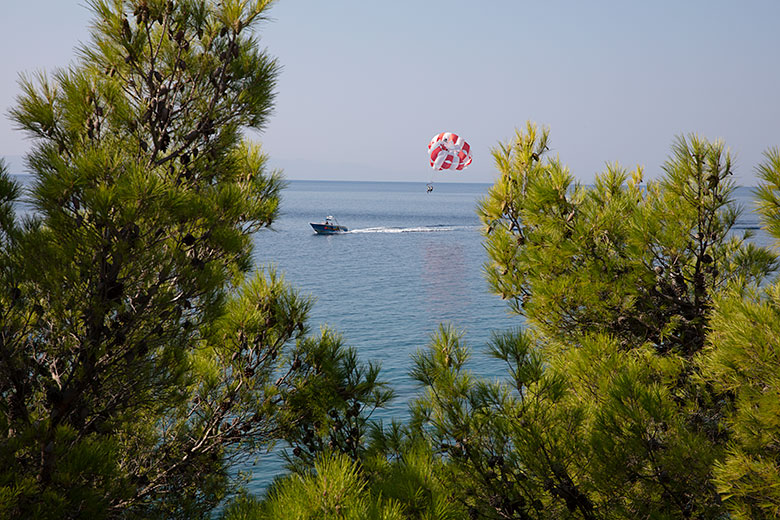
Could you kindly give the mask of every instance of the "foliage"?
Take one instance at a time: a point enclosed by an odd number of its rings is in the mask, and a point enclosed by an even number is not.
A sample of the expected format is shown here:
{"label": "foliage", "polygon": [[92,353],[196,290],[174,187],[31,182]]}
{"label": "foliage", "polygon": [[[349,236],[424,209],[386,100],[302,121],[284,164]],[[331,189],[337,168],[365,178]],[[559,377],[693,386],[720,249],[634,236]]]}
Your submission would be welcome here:
{"label": "foliage", "polygon": [[367,520],[399,520],[403,518],[399,505],[391,500],[386,500],[369,492],[355,462],[344,454],[321,454],[317,458],[310,472],[293,476],[282,481],[270,491],[268,500],[261,502],[251,497],[244,497],[231,505],[224,515],[225,520],[278,519]]}
{"label": "foliage", "polygon": [[780,512],[780,496],[777,491],[780,480],[777,439],[780,434],[780,380],[777,375],[780,362],[778,355],[780,332],[780,295],[776,284],[767,289],[766,298],[740,298],[730,295],[718,300],[712,319],[713,331],[709,340],[709,347],[701,359],[703,376],[733,404],[726,409],[725,425],[731,434],[727,454],[716,466],[714,473],[717,488],[735,518],[776,518]]}
{"label": "foliage", "polygon": [[507,382],[488,382],[472,377],[460,363],[447,364],[440,352],[466,347],[446,332],[440,334],[428,349],[418,357],[415,373],[427,383],[427,393],[416,403],[415,418],[429,431],[430,442],[441,449],[452,475],[449,480],[460,484],[455,494],[476,518],[591,518],[682,517],[694,511],[705,516],[715,510],[716,497],[707,479],[709,466],[719,453],[702,433],[690,430],[686,417],[677,412],[676,396],[669,390],[682,372],[681,364],[659,357],[647,349],[625,350],[615,340],[603,335],[583,338],[577,349],[558,352],[539,346],[527,332],[518,330],[495,335],[491,345],[493,354],[505,361],[512,376]]}
{"label": "foliage", "polygon": [[[549,156],[549,132],[532,125],[492,151],[499,177],[477,209],[484,226],[489,285],[525,320],[525,327],[494,334],[488,351],[507,365],[508,378],[489,382],[467,371],[470,349],[453,326],[441,326],[428,347],[415,354],[412,375],[422,386],[408,425],[374,423],[373,413],[393,397],[376,364],[364,362],[329,328],[309,336],[305,320],[313,301],[296,293],[274,269],[252,269],[252,235],[276,219],[282,182],[259,147],[243,140],[245,129],[263,129],[272,108],[278,64],[263,52],[249,31],[264,19],[270,0],[91,0],[95,16],[91,41],[70,68],[25,79],[11,118],[35,141],[26,163],[34,178],[27,215],[16,215],[23,192],[0,160],[0,517],[205,518],[241,485],[233,465],[285,439],[290,474],[278,478],[263,499],[239,493],[223,512],[223,518],[418,518],[774,518],[780,510],[780,399],[779,362],[780,283],[766,283],[777,266],[776,254],[737,235],[731,158],[724,145],[691,135],[677,138],[659,180],[642,184],[643,172],[609,164],[590,188],[577,183],[559,158]],[[760,166],[759,210],[766,230],[780,241],[780,151],[772,149]]]}
{"label": "foliage", "polygon": [[[381,497],[390,499],[404,518],[726,518],[770,518],[778,515],[776,447],[779,402],[777,389],[778,287],[763,285],[776,267],[776,255],[735,235],[732,229],[739,212],[732,199],[731,160],[722,145],[691,136],[677,140],[660,180],[642,187],[640,169],[631,174],[611,164],[590,189],[576,184],[557,158],[543,162],[548,136],[530,125],[528,131],[494,152],[501,176],[479,209],[486,226],[487,270],[491,283],[527,321],[527,327],[493,334],[489,354],[507,363],[508,379],[491,382],[474,376],[466,369],[471,352],[454,326],[441,326],[428,347],[415,354],[412,374],[424,391],[412,402],[410,424],[372,425],[368,444],[351,453],[354,463],[327,477],[335,482],[354,477],[339,512],[345,518]],[[266,500],[242,503],[250,514],[262,515],[283,502],[285,512],[306,507],[289,498],[326,471],[307,472],[308,460],[302,457],[297,474],[278,481]],[[759,191],[766,225],[771,232],[777,218],[780,154],[771,152],[761,170],[766,183]],[[321,437],[310,452],[317,460],[327,450]]]}
{"label": "foliage", "polygon": [[387,452],[375,451],[370,455],[365,451],[361,461],[351,459],[349,454],[325,450],[314,457],[312,463],[296,472],[277,479],[262,499],[245,494],[232,501],[223,514],[223,520],[332,518],[336,519],[365,518],[396,518],[428,520],[453,520],[465,517],[465,510],[450,499],[453,482],[441,478],[448,474],[442,463],[438,460],[425,442],[410,442],[407,436],[401,450],[392,457],[387,457]]}
{"label": "foliage", "polygon": [[[715,483],[733,517],[746,519],[775,518],[780,514],[780,467],[778,463],[780,430],[780,358],[780,283],[776,282],[758,291],[725,294],[717,300],[714,308],[707,348],[699,359],[702,377],[731,405],[725,408],[725,425],[731,434],[726,455],[714,468]],[[762,183],[758,190],[758,209],[767,232],[776,239],[780,239],[780,198],[780,151],[773,149],[768,151],[758,169]]]}
{"label": "foliage", "polygon": [[[264,18],[269,2],[182,0],[95,0],[90,4],[95,13],[91,43],[81,49],[79,61],[67,69],[23,79],[13,120],[35,140],[26,162],[35,179],[29,200],[33,213],[18,219],[12,212],[21,192],[2,169],[0,177],[0,316],[0,509],[4,516],[47,518],[90,517],[205,518],[237,483],[230,466],[268,446],[283,432],[279,420],[293,420],[280,389],[289,381],[304,385],[287,352],[306,332],[305,320],[312,301],[297,294],[273,271],[252,271],[252,233],[270,224],[278,214],[281,177],[267,168],[267,159],[258,146],[242,141],[243,130],[263,128],[272,107],[278,65],[259,48],[250,31]],[[307,340],[304,350],[320,348],[317,340]]]}
{"label": "foliage", "polygon": [[394,500],[399,504],[405,519],[454,520],[466,517],[466,511],[461,505],[452,500],[452,488],[458,484],[458,480],[449,480],[450,474],[446,467],[434,452],[431,445],[420,438],[405,436],[402,445],[391,451],[382,451],[379,446],[387,447],[387,439],[378,437],[387,436],[388,432],[379,433],[377,428],[371,446],[374,455],[365,458],[362,465],[373,494]]}
{"label": "foliage", "polygon": [[642,169],[630,173],[614,164],[597,177],[591,190],[579,185],[556,157],[545,161],[549,133],[530,124],[525,134],[519,133],[512,143],[499,146],[493,153],[500,176],[478,209],[486,228],[486,245],[491,260],[485,267],[494,291],[510,301],[513,309],[547,336],[575,341],[584,333],[603,332],[614,334],[628,347],[650,341],[660,353],[674,351],[689,358],[703,346],[712,294],[731,284],[745,285],[761,279],[775,268],[775,256],[730,233],[740,210],[733,205],[732,161],[722,143],[711,143],[696,136],[678,139],[664,167],[664,178],[641,187]]}
{"label": "foliage", "polygon": [[320,336],[304,339],[292,353],[295,375],[284,385],[285,411],[290,420],[284,422],[283,437],[292,445],[292,457],[287,456],[288,463],[293,469],[304,470],[311,467],[316,457],[321,454],[334,451],[345,454],[357,462],[362,458],[366,448],[365,441],[374,411],[385,406],[393,396],[393,392],[386,383],[379,380],[380,367],[372,362],[367,365],[359,363],[356,349],[344,347],[341,336],[325,328]]}
{"label": "foliage", "polygon": [[[440,450],[449,480],[459,484],[449,491],[476,518],[707,518],[725,515],[716,469],[727,457],[732,430],[723,420],[731,404],[698,362],[711,330],[713,307],[721,294],[748,294],[776,268],[775,254],[746,242],[731,231],[739,210],[732,201],[731,160],[723,145],[692,136],[677,139],[661,179],[641,186],[642,174],[610,164],[589,189],[578,184],[557,158],[547,158],[548,132],[529,124],[526,132],[493,151],[500,176],[478,209],[486,228],[487,274],[492,287],[526,320],[527,328],[495,334],[489,352],[508,364],[509,380],[493,382],[474,377],[465,367],[470,351],[453,328],[442,328],[427,349],[417,354],[412,374],[425,389],[414,405],[412,427]],[[745,331],[747,325],[743,319],[733,327]]]}

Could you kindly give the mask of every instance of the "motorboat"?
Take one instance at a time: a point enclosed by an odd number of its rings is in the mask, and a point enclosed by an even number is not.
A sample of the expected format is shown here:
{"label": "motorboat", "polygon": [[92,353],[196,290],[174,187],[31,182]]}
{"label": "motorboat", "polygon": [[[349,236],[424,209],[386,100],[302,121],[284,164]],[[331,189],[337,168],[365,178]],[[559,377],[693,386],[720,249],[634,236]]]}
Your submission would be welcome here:
{"label": "motorboat", "polygon": [[339,224],[337,220],[332,216],[326,216],[324,222],[318,223],[309,223],[317,234],[323,234],[327,235],[340,233],[347,232],[348,228]]}

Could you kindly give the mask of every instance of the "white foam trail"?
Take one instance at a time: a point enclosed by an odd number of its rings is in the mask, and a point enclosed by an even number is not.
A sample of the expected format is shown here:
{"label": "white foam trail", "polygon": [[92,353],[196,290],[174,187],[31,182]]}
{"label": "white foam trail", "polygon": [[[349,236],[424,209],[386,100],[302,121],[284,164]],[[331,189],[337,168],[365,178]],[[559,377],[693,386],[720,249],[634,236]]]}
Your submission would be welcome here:
{"label": "white foam trail", "polygon": [[414,233],[437,232],[444,232],[471,229],[478,229],[478,226],[449,226],[444,225],[440,226],[430,226],[408,227],[374,227],[358,229],[354,229],[347,232],[355,234],[362,233]]}

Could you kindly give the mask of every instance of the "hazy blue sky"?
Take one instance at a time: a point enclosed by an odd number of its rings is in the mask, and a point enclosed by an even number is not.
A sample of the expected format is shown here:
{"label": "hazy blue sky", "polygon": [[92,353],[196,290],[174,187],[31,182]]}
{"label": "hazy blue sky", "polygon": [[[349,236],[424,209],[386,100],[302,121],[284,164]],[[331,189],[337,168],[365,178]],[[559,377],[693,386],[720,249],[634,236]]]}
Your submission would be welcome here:
{"label": "hazy blue sky", "polygon": [[[495,174],[489,150],[531,120],[551,128],[551,146],[578,178],[587,183],[608,162],[646,166],[647,177],[656,177],[675,136],[694,132],[711,139],[723,138],[737,158],[737,182],[748,185],[754,182],[754,168],[767,148],[780,145],[780,2],[776,0],[595,1],[451,0],[442,3],[423,0],[280,0],[270,9],[271,20],[260,28],[261,44],[283,64],[275,112],[261,139],[274,164],[284,168],[288,179],[345,179],[419,181],[456,179],[491,183]],[[23,155],[29,144],[6,117],[18,92],[16,80],[19,71],[51,70],[72,60],[77,42],[86,40],[90,13],[79,0],[4,0],[0,20],[3,74],[0,80],[0,156]],[[462,134],[472,145],[474,161],[466,171],[433,176],[426,157],[428,139],[442,130]]]}

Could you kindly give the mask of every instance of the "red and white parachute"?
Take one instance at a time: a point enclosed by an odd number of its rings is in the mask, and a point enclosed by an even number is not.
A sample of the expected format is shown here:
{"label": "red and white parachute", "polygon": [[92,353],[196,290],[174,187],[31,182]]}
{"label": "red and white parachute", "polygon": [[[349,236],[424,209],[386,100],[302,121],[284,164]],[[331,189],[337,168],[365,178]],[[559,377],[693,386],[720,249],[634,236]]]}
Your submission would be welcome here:
{"label": "red and white parachute", "polygon": [[472,160],[470,149],[470,145],[461,137],[453,133],[445,132],[436,135],[432,138],[428,146],[431,167],[436,170],[461,170],[468,166]]}

